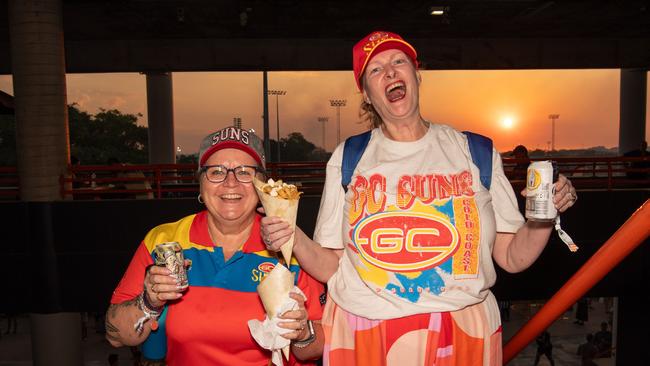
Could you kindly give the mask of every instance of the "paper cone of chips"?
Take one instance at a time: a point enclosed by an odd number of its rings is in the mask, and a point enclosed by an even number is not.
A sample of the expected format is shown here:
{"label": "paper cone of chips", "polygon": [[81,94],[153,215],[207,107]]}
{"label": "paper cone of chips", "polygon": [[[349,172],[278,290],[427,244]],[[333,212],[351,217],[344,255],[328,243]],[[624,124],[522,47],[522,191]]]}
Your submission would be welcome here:
{"label": "paper cone of chips", "polygon": [[[295,229],[299,198],[302,193],[298,191],[295,185],[283,183],[281,180],[275,181],[272,178],[265,182],[255,179],[254,184],[259,197],[267,216],[276,216],[285,220]],[[286,243],[280,248],[284,259],[287,266],[289,266],[291,260],[294,241],[294,235],[292,235]]]}
{"label": "paper cone of chips", "polygon": [[[285,266],[280,265],[276,265],[272,271],[267,275],[264,278],[257,288],[257,291],[262,301],[264,308],[269,319],[276,317],[281,308],[288,298],[290,292],[294,286],[294,274],[288,270]],[[289,350],[290,346],[286,346],[281,350],[288,361],[289,355]]]}

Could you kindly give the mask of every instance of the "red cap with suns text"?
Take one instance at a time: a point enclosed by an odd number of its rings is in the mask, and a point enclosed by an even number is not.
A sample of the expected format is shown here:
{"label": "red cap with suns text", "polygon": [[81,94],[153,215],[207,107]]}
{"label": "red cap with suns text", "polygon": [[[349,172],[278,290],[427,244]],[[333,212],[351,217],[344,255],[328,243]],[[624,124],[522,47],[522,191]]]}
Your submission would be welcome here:
{"label": "red cap with suns text", "polygon": [[380,52],[391,49],[398,49],[405,53],[413,62],[417,69],[417,53],[414,47],[397,34],[384,31],[374,31],[360,40],[353,48],[353,70],[358,89],[362,92],[361,78],[368,63],[374,55]]}
{"label": "red cap with suns text", "polygon": [[261,139],[255,134],[253,130],[246,130],[232,126],[228,126],[205,137],[202,141],[199,150],[199,169],[205,165],[205,163],[212,154],[222,149],[229,148],[239,149],[247,153],[256,160],[261,167],[265,169],[265,157],[263,143]]}

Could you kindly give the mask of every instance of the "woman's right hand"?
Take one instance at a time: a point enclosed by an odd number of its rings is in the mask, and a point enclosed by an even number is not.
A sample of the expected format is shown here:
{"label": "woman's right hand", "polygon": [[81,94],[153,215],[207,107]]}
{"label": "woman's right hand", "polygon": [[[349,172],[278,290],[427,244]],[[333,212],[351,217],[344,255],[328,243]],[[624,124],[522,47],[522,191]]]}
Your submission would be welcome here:
{"label": "woman's right hand", "polygon": [[[294,232],[292,228],[286,221],[279,217],[275,216],[266,216],[261,219],[260,231],[261,237],[268,250],[276,252],[280,251],[280,247],[286,243]],[[295,249],[295,242],[294,247]]]}
{"label": "woman's right hand", "polygon": [[180,281],[171,275],[171,271],[164,266],[150,265],[145,273],[144,286],[145,295],[151,305],[157,308],[162,307],[167,301],[179,299],[187,288],[180,286]]}

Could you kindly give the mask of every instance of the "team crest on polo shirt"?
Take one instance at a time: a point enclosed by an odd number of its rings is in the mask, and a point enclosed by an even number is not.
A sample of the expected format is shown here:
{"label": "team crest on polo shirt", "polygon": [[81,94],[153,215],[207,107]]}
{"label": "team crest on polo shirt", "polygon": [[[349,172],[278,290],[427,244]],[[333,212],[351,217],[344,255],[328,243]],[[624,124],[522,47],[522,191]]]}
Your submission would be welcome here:
{"label": "team crest on polo shirt", "polygon": [[252,269],[251,274],[251,279],[255,282],[261,282],[264,278],[267,275],[272,271],[275,266],[275,264],[270,262],[261,262],[256,268]]}

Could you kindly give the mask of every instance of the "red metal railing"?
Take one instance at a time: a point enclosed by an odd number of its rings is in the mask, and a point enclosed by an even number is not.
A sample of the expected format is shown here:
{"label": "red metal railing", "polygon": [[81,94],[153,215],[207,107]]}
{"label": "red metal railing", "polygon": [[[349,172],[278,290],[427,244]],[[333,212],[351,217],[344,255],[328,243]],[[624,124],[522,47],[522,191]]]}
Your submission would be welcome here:
{"label": "red metal railing", "polygon": [[18,200],[19,196],[18,185],[19,185],[18,178],[17,167],[0,167],[0,199],[11,200]]}
{"label": "red metal railing", "polygon": [[610,238],[558,291],[511,339],[503,349],[503,363],[506,364],[539,334],[558,318],[571,306],[636,248],[647,239],[650,234],[650,199],[646,201]]}
{"label": "red metal railing", "polygon": [[[192,164],[155,164],[151,165],[74,166],[70,167],[67,175],[60,177],[61,197],[78,199],[111,198],[157,198],[187,196],[198,193],[198,183],[195,178],[196,165]],[[557,162],[560,172],[572,179],[573,184],[580,189],[602,189],[606,190],[632,188],[650,188],[650,168],[639,168],[634,166],[650,166],[650,157],[625,158],[621,157],[573,157],[571,158],[552,158]],[[301,190],[308,194],[320,194],[325,180],[325,162],[284,162],[282,163],[268,163],[267,169],[270,177],[276,178],[280,177],[285,181],[299,185]],[[16,167],[0,167],[0,199],[19,199],[19,183]],[[503,158],[504,170],[517,190],[525,185],[525,177],[516,168],[517,164],[527,165],[529,161]]]}

